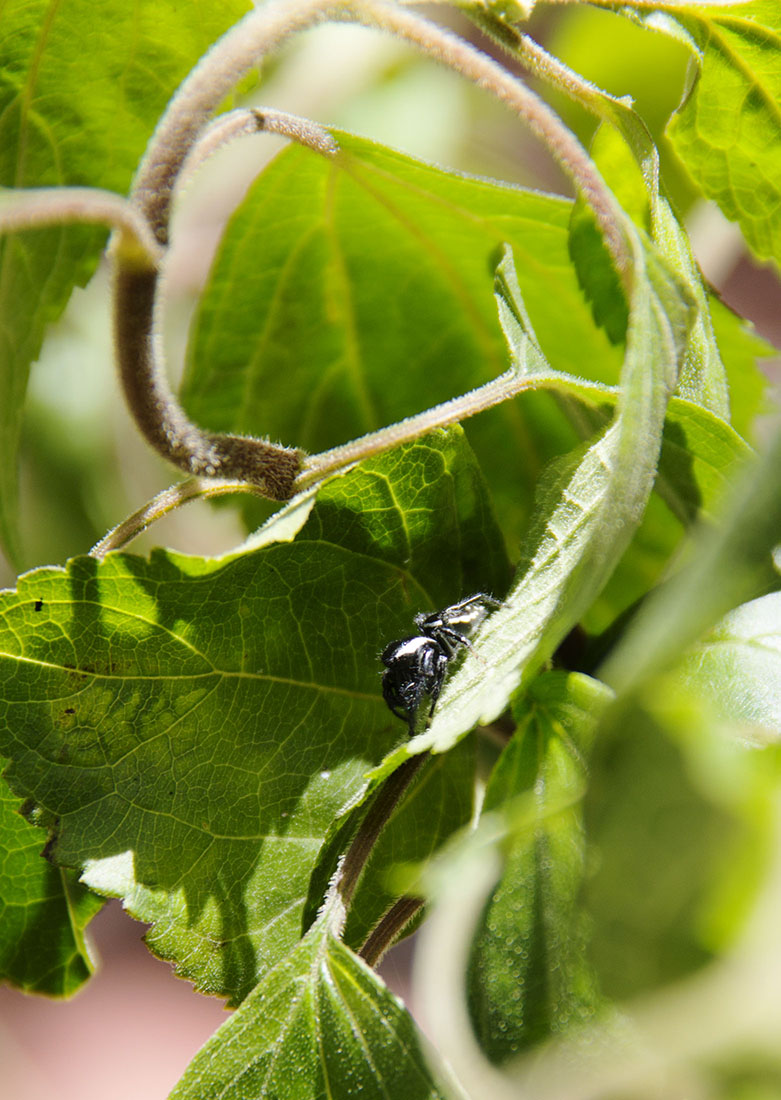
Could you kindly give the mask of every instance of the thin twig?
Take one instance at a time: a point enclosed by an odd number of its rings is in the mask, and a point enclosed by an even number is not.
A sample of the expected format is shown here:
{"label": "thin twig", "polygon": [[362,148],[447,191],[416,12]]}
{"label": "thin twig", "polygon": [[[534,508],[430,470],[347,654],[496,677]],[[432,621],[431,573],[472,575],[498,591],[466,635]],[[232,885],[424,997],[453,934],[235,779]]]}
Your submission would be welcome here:
{"label": "thin twig", "polygon": [[252,493],[252,487],[244,482],[211,480],[192,478],[161,492],[106,534],[90,551],[91,556],[101,559],[109,552],[122,549],[156,522],[180,507],[195,500],[212,498],[239,493]]}
{"label": "thin twig", "polygon": [[488,409],[524,391],[553,384],[554,379],[543,376],[522,376],[508,370],[497,378],[465,394],[325,452],[306,457],[303,461],[301,471],[295,481],[295,491],[299,492],[317,482],[357,462],[418,438],[436,429],[452,425]]}

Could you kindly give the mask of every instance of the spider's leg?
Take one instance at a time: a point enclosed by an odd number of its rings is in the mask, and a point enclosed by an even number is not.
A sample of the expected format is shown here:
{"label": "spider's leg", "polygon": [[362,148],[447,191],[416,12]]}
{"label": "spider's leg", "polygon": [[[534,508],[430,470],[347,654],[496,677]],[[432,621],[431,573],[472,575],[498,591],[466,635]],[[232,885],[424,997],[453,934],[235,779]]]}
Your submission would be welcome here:
{"label": "spider's leg", "polygon": [[447,670],[448,658],[447,654],[443,652],[442,656],[438,659],[437,666],[433,673],[434,677],[433,685],[429,693],[431,701],[429,713],[429,718],[432,716],[444,682],[445,676]]}
{"label": "spider's leg", "polygon": [[395,705],[388,702],[387,704],[393,715],[400,719],[405,721],[409,721],[409,715],[405,711],[401,710]]}
{"label": "spider's leg", "polygon": [[464,646],[468,649],[473,649],[472,643],[463,633],[447,626],[439,626],[436,631],[437,635],[437,639],[448,651],[450,656],[454,656],[457,651],[457,646]]}

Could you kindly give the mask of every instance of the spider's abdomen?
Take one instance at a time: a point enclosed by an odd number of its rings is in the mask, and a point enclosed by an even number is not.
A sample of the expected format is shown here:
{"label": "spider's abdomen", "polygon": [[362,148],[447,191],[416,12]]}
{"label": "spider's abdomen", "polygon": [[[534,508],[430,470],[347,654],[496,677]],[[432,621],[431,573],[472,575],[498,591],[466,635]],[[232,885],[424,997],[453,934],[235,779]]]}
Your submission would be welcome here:
{"label": "spider's abdomen", "polygon": [[425,695],[436,697],[441,686],[449,657],[435,640],[422,636],[406,638],[390,643],[381,654],[381,660],[386,666],[382,680],[383,696],[386,702],[395,713],[401,712],[412,723]]}

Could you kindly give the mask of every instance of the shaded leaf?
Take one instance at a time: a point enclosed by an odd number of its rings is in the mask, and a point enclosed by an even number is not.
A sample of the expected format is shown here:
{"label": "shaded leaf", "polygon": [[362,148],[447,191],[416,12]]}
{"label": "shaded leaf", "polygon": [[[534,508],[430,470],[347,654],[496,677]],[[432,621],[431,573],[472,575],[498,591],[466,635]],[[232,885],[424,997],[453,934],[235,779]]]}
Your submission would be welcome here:
{"label": "shaded leaf", "polygon": [[505,844],[503,876],[490,896],[473,944],[469,980],[471,1017],[481,1046],[491,1061],[500,1062],[521,1050],[591,1018],[600,1001],[586,957],[587,927],[578,900],[585,869],[580,803],[587,781],[587,759],[596,724],[612,694],[601,684],[577,673],[549,672],[538,677],[513,710],[519,726],[492,773],[486,792],[483,812],[499,812],[525,793],[534,807],[527,825],[514,830]]}
{"label": "shaded leaf", "polygon": [[337,1100],[360,1095],[370,1100],[393,1096],[413,1100],[437,1100],[441,1094],[420,1051],[420,1040],[412,1020],[400,1002],[353,953],[318,924],[285,959],[276,966],[199,1052],[170,1096],[170,1100],[198,1100],[216,1095],[228,1100]]}
{"label": "shaded leaf", "polygon": [[0,836],[3,842],[0,857],[0,979],[25,991],[66,997],[76,992],[92,973],[94,964],[84,938],[84,928],[104,903],[79,883],[75,873],[52,865],[40,854],[46,834],[24,820],[19,811],[19,802],[0,778]]}

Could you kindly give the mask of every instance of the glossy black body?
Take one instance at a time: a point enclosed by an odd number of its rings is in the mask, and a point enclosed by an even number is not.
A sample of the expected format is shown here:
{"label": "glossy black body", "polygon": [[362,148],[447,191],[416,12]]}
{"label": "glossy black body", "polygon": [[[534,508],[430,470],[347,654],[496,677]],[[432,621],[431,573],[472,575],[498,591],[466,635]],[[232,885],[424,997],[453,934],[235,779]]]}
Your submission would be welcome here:
{"label": "glossy black body", "polygon": [[469,638],[482,623],[490,611],[500,606],[500,602],[482,593],[477,593],[439,612],[417,614],[413,620],[420,633],[390,643],[382,652],[381,659],[385,667],[382,682],[383,696],[392,713],[408,723],[410,737],[414,735],[418,711],[424,699],[428,697],[430,701],[429,718],[432,713],[442,687],[449,663],[461,647],[470,647]]}

